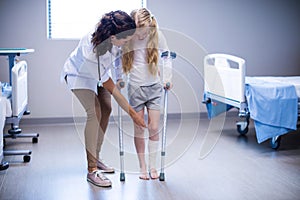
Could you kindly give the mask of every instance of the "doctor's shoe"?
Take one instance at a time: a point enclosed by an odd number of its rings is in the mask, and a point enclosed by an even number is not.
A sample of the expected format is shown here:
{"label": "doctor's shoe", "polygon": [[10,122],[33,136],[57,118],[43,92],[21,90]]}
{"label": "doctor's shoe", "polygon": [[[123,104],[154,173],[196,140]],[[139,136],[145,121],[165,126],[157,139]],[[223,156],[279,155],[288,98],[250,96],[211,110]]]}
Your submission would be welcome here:
{"label": "doctor's shoe", "polygon": [[97,170],[96,170],[92,172],[87,174],[87,181],[97,186],[102,187],[110,187],[112,186],[112,182],[99,171]]}
{"label": "doctor's shoe", "polygon": [[106,164],[105,164],[103,160],[99,159],[97,162],[97,168],[103,172],[106,173],[113,173],[115,172],[114,168]]}

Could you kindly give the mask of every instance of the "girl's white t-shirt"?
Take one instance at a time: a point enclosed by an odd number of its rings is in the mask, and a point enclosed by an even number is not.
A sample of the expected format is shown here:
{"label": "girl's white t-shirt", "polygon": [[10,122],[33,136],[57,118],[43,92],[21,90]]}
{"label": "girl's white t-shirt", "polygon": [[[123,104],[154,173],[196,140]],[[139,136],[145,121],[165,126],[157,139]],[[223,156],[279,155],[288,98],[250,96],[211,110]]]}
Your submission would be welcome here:
{"label": "girl's white t-shirt", "polygon": [[167,51],[169,51],[168,48],[166,40],[162,33],[159,30],[158,35],[158,41],[159,63],[158,63],[160,71],[160,75],[159,74],[153,75],[149,72],[148,66],[146,58],[146,51],[147,43],[149,39],[149,36],[148,36],[141,40],[137,38],[133,38],[134,42],[133,41],[134,56],[133,65],[128,77],[130,84],[142,86],[147,86],[152,85],[156,83],[160,83],[161,81],[160,76],[161,75],[164,83],[171,81],[172,75],[171,70],[172,66],[172,62],[165,62],[164,66],[162,66],[163,62],[161,58],[161,53]]}

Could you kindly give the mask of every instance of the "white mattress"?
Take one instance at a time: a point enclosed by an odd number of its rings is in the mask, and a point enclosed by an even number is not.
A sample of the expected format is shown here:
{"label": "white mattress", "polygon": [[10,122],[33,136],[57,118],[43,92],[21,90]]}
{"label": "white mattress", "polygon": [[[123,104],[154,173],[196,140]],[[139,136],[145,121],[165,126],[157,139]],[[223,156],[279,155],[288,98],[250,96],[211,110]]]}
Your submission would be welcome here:
{"label": "white mattress", "polygon": [[281,82],[288,83],[295,86],[296,92],[298,97],[298,101],[300,98],[300,76],[258,76],[254,78],[265,80],[263,81],[277,82]]}

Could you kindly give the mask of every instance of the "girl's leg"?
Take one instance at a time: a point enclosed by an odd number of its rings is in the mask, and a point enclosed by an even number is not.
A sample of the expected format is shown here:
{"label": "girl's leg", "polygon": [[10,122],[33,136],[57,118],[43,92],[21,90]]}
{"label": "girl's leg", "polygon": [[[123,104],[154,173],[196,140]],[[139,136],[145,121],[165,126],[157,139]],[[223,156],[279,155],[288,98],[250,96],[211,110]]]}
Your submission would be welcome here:
{"label": "girl's leg", "polygon": [[87,119],[84,132],[85,138],[85,146],[87,155],[88,169],[89,172],[93,172],[93,171],[97,170],[97,157],[96,153],[98,137],[103,137],[104,134],[99,124],[99,122],[101,118],[101,112],[98,100],[97,101],[96,95],[93,91],[85,89],[75,89],[77,90],[73,90],[73,92],[80,102],[84,108],[86,112],[87,116]]}
{"label": "girl's leg", "polygon": [[158,149],[159,141],[159,129],[160,115],[160,111],[158,110],[154,110],[148,109],[148,120],[149,140],[148,146],[149,158],[149,169],[150,177],[153,179],[157,179],[159,176],[156,169],[156,165]]}
{"label": "girl's leg", "polygon": [[[150,179],[149,178],[147,172],[147,168],[145,158],[145,143],[144,132],[144,128],[136,125],[134,125],[134,142],[136,149],[138,157],[140,169],[141,175],[140,173],[140,178],[144,180]],[[144,117],[144,109],[140,110],[142,111],[137,112],[138,115],[142,117]]]}

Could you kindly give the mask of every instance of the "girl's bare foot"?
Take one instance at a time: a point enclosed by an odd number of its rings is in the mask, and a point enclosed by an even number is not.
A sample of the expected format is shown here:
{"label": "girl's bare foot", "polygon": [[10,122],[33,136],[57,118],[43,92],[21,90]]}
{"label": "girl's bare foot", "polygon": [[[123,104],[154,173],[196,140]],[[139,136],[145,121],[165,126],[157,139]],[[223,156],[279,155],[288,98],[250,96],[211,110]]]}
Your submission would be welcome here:
{"label": "girl's bare foot", "polygon": [[143,180],[149,180],[149,178],[146,168],[146,166],[142,167],[141,167],[140,171],[140,175],[139,178]]}
{"label": "girl's bare foot", "polygon": [[143,180],[149,180],[149,178],[148,174],[146,170],[141,170],[139,178]]}
{"label": "girl's bare foot", "polygon": [[150,169],[150,170],[149,174],[151,179],[155,179],[159,178],[159,176],[156,169]]}

